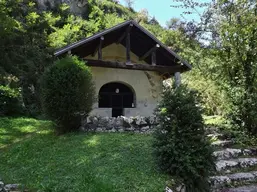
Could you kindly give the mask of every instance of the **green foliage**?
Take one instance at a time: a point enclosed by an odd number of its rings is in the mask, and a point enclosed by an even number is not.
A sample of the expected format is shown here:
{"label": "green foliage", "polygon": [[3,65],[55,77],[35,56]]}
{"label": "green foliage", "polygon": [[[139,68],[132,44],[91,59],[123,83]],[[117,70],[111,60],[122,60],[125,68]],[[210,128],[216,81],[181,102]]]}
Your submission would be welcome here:
{"label": "green foliage", "polygon": [[110,28],[125,21],[124,18],[120,17],[119,17],[115,14],[105,14],[104,21],[105,19],[105,28]]}
{"label": "green foliage", "polygon": [[8,78],[12,76],[19,80],[17,83],[21,90],[23,102],[29,114],[34,115],[30,107],[36,105],[36,111],[39,112],[38,87],[37,82],[44,69],[51,60],[52,50],[48,47],[46,37],[47,33],[46,33],[48,25],[47,22],[37,10],[34,3],[25,2],[18,0],[9,0],[11,1],[2,0],[0,4],[1,13],[3,13],[1,20],[6,28],[0,28],[1,32],[0,33],[0,55],[1,77]]}
{"label": "green foliage", "polygon": [[142,23],[140,24],[148,30],[160,40],[162,40],[167,33],[165,32],[168,32],[164,30],[159,24],[154,24]]}
{"label": "green foliage", "polygon": [[[39,95],[40,88],[38,82],[44,70],[53,60],[53,56],[54,49],[62,47],[94,34],[99,31],[130,18],[133,18],[134,13],[130,10],[119,4],[109,0],[99,1],[88,0],[87,12],[81,17],[69,12],[69,5],[56,3],[56,7],[47,7],[44,11],[39,9],[36,2],[20,0],[2,0],[0,3],[0,18],[1,22],[0,31],[0,72],[1,76],[0,80],[2,84],[6,85],[16,83],[15,87],[21,88],[22,99],[28,114],[34,116],[38,116],[41,109]],[[18,80],[14,82],[5,81],[11,76]]]}
{"label": "green foliage", "polygon": [[205,115],[226,115],[226,113],[230,108],[229,102],[225,92],[224,90],[222,91],[218,85],[211,79],[207,78],[203,75],[201,75],[202,71],[201,73],[197,68],[187,73],[182,75],[183,82],[186,82],[189,88],[196,90],[200,93],[202,101],[201,104],[202,107]]}
{"label": "green foliage", "polygon": [[62,133],[63,132],[67,132],[75,130],[79,130],[78,129],[80,125],[81,115],[88,115],[92,108],[95,92],[91,72],[84,62],[80,60],[75,56],[68,56],[57,61],[48,69],[47,69],[42,77],[41,84],[42,105],[45,113],[50,119],[56,122],[57,126],[57,130]]}
{"label": "green foliage", "polygon": [[40,121],[28,118],[0,118],[0,165],[1,178],[7,183],[20,183],[25,185],[25,189],[29,191],[50,191],[54,192],[67,191],[79,192],[83,191],[90,192],[147,192],[145,191],[158,192],[163,191],[168,176],[160,173],[155,168],[154,160],[152,156],[152,149],[151,145],[152,139],[152,135],[130,134],[105,134],[86,134],[74,133],[58,136],[53,133],[52,127],[52,123],[48,121]]}
{"label": "green foliage", "polygon": [[[55,31],[48,35],[48,40],[51,47],[58,48],[64,47],[65,45],[73,43],[82,39],[95,33],[99,30],[99,25],[91,21],[89,21],[85,20],[80,17],[72,15],[69,15],[64,21],[64,25],[60,27],[54,27],[53,27]],[[57,24],[55,22],[54,26]]]}
{"label": "green foliage", "polygon": [[111,14],[116,13],[118,17],[124,17],[126,19],[130,19],[134,16],[135,12],[133,10],[129,9],[128,9],[120,4],[118,3],[112,3],[114,2],[107,0],[105,0],[97,4],[101,7],[101,10],[103,10],[105,14]]}
{"label": "green foliage", "polygon": [[209,191],[208,177],[212,174],[215,169],[214,159],[212,155],[213,151],[208,140],[206,139],[205,134],[202,114],[197,102],[195,92],[189,91],[186,87],[182,86],[175,89],[167,88],[165,89],[162,100],[157,110],[157,115],[159,123],[155,133],[154,150],[156,159],[161,170],[169,174],[179,182],[183,183],[186,187],[186,191]]}
{"label": "green foliage", "polygon": [[[197,11],[197,8],[209,5],[208,8],[201,17],[201,22],[196,24],[191,28],[197,39],[206,42],[202,45],[207,49],[203,49],[205,54],[201,54],[204,57],[213,59],[211,63],[207,62],[201,63],[202,67],[205,67],[205,76],[210,79],[214,80],[215,82],[222,91],[226,93],[226,102],[227,100],[226,112],[235,123],[249,132],[256,135],[257,133],[257,122],[256,118],[257,112],[257,69],[257,51],[256,47],[257,39],[256,25],[257,7],[257,2],[244,0],[232,1],[220,0],[211,2],[207,4],[192,0],[177,0],[182,3],[182,7],[191,9],[186,13],[193,13],[190,11]],[[206,43],[210,46],[206,48]]]}
{"label": "green foliage", "polygon": [[217,62],[219,62],[219,72],[223,81],[223,88],[226,90],[230,100],[231,106],[231,110],[232,120],[253,134],[257,134],[257,79],[257,51],[256,47],[257,39],[256,25],[257,7],[257,2],[242,0],[230,3],[220,0],[217,4],[218,8],[217,12],[213,13],[214,16],[218,14],[223,16],[219,20],[219,25],[216,25],[216,29],[220,39],[217,46],[218,47],[215,51],[217,58]]}
{"label": "green foliage", "polygon": [[8,116],[21,115],[23,110],[22,108],[21,101],[21,96],[19,90],[13,89],[7,86],[2,86],[1,84],[0,89],[0,117],[1,115]]}
{"label": "green foliage", "polygon": [[235,126],[232,121],[221,116],[205,116],[205,125],[207,126],[207,130],[212,127],[218,128],[219,131],[218,132],[222,134],[224,138],[228,139],[233,140],[233,145],[229,147],[236,148],[255,148],[257,144],[257,138],[245,130],[240,128],[239,126]]}
{"label": "green foliage", "polygon": [[144,23],[148,23],[149,19],[149,14],[147,9],[143,9],[139,11],[136,16],[136,20],[137,20]]}

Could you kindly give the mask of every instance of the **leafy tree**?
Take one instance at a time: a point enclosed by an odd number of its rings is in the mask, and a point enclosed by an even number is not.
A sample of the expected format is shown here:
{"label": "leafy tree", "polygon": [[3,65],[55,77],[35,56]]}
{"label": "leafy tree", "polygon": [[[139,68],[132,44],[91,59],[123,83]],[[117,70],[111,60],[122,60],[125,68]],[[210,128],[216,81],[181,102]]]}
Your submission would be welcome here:
{"label": "leafy tree", "polygon": [[181,25],[182,23],[180,19],[178,18],[171,18],[170,20],[166,22],[166,25],[168,29],[173,29],[174,30],[178,29]]}
{"label": "leafy tree", "polygon": [[95,91],[90,70],[85,64],[84,61],[79,60],[76,56],[68,56],[59,60],[55,61],[54,65],[51,66],[47,69],[42,77],[41,84],[41,97],[43,109],[46,115],[52,120],[56,123],[58,133],[63,133],[71,131],[78,130],[81,122],[81,115],[87,116],[91,110],[93,104]]}
{"label": "leafy tree", "polygon": [[125,21],[124,18],[120,17],[119,17],[115,14],[106,14],[104,19],[105,23],[105,28],[110,28]]}
{"label": "leafy tree", "polygon": [[4,24],[0,26],[0,62],[1,82],[5,85],[11,85],[12,88],[21,88],[23,102],[29,114],[34,116],[40,114],[39,86],[38,82],[45,68],[52,62],[54,49],[68,44],[93,34],[99,30],[99,25],[97,25],[93,19],[88,21],[84,20],[80,17],[75,16],[69,13],[68,6],[64,4],[52,10],[42,11],[37,8],[37,4],[29,1],[11,0],[0,1],[0,17]]}
{"label": "leafy tree", "polygon": [[91,22],[92,21],[87,21],[83,19],[80,17],[72,15],[68,15],[64,25],[61,27],[54,27],[54,32],[53,32],[48,35],[48,39],[51,47],[58,48],[64,47],[65,45],[70,44],[77,41],[82,39],[95,33],[99,30],[99,26],[98,25]]}
{"label": "leafy tree", "polygon": [[142,22],[141,21],[145,23],[148,23],[149,18],[149,14],[147,9],[143,9],[141,10],[137,13],[137,17],[136,17],[138,22]]}
{"label": "leafy tree", "polygon": [[[257,121],[256,117],[257,111],[257,85],[257,73],[256,69],[257,65],[257,50],[255,45],[257,41],[256,28],[257,5],[256,1],[251,1],[243,0],[233,1],[217,0],[219,1],[212,2],[201,17],[201,22],[197,23],[194,32],[199,40],[203,42],[204,51],[206,56],[214,58],[212,64],[206,63],[202,63],[202,67],[206,68],[206,74],[209,78],[214,79],[221,89],[225,90],[229,103],[228,112],[234,122],[243,127],[251,133],[257,134]],[[181,5],[195,11],[199,7],[207,5],[205,4],[200,4],[192,0],[188,1],[180,0],[183,4]]]}
{"label": "leafy tree", "polygon": [[125,0],[126,3],[128,8],[131,9],[133,8],[133,3],[134,5],[135,0]]}
{"label": "leafy tree", "polygon": [[[39,103],[37,95],[38,86],[37,82],[44,69],[44,68],[51,59],[51,50],[47,48],[46,31],[47,22],[37,12],[35,8],[35,3],[29,2],[25,4],[23,2],[16,0],[7,1],[3,0],[0,4],[1,9],[4,16],[3,23],[8,27],[1,29],[1,33],[0,40],[1,44],[0,49],[0,61],[3,75],[8,80],[11,75],[19,79],[17,87],[21,87],[23,101],[29,113],[33,113],[34,111],[32,105]],[[38,104],[36,110],[38,111]]]}
{"label": "leafy tree", "polygon": [[239,0],[241,1],[229,2],[221,1],[217,3],[218,9],[218,13],[223,17],[221,17],[217,26],[217,32],[219,40],[217,43],[220,48],[215,51],[218,56],[217,61],[220,62],[222,71],[223,78],[227,84],[226,88],[234,108],[232,108],[234,120],[244,127],[250,132],[257,135],[257,69],[257,50],[256,46],[257,42],[257,31],[256,27],[257,17],[257,5],[256,1],[251,1]]}
{"label": "leafy tree", "polygon": [[154,151],[157,162],[161,170],[169,174],[178,182],[185,185],[187,191],[210,191],[208,179],[215,169],[214,159],[212,155],[212,149],[209,142],[206,138],[205,135],[201,109],[199,107],[196,93],[182,86],[175,89],[167,88],[164,91],[162,100],[157,110],[157,116],[159,124],[154,135]]}

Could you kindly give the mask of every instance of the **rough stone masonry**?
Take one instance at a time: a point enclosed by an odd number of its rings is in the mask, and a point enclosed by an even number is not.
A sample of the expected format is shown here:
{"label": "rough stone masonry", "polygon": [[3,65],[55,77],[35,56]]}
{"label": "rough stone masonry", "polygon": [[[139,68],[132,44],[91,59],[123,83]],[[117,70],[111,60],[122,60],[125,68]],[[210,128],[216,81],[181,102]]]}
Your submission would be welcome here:
{"label": "rough stone masonry", "polygon": [[126,132],[143,133],[148,134],[153,132],[154,128],[157,124],[156,116],[155,118],[154,116],[148,117],[137,116],[135,117],[127,117],[121,116],[116,118],[114,117],[91,116],[86,120],[81,124],[83,124],[81,128],[82,131],[97,132]]}

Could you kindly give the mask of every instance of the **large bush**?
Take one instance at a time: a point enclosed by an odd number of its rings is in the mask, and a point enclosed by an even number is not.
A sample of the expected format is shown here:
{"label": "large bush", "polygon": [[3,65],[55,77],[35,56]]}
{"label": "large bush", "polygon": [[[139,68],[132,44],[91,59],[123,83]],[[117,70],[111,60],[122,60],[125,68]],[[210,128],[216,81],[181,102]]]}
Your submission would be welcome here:
{"label": "large bush", "polygon": [[19,90],[10,88],[11,87],[5,86],[0,86],[0,117],[1,115],[6,116],[13,116],[22,114],[23,111],[21,101],[21,96]]}
{"label": "large bush", "polygon": [[53,65],[46,70],[42,77],[41,82],[41,93],[42,107],[45,114],[52,120],[56,122],[58,132],[63,133],[79,129],[81,119],[81,115],[87,115],[91,111],[94,98],[94,86],[92,80],[92,76],[89,68],[85,64],[85,62],[80,60],[75,56],[68,56],[56,61]]}
{"label": "large bush", "polygon": [[169,174],[177,181],[184,184],[187,192],[194,191],[204,192],[209,191],[209,186],[208,177],[215,169],[214,159],[212,155],[213,151],[208,140],[205,137],[204,127],[201,110],[197,104],[195,92],[189,91],[186,87],[182,86],[176,89],[166,88],[163,94],[163,98],[156,112],[158,118],[159,124],[156,129],[154,136],[154,151],[157,162],[161,170]]}

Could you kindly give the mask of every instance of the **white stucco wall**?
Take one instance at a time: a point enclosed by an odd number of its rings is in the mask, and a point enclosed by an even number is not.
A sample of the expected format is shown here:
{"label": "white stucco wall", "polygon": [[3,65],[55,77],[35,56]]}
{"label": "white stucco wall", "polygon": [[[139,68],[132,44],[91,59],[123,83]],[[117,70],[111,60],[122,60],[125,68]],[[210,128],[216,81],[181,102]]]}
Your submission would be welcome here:
{"label": "white stucco wall", "polygon": [[[131,70],[123,69],[111,68],[95,67],[91,67],[92,74],[96,89],[97,97],[101,87],[107,83],[114,82],[118,82],[123,83],[128,86],[133,88],[135,92],[136,102],[135,108],[128,108],[124,109],[124,115],[128,117],[138,115],[147,117],[152,115],[155,108],[160,99],[162,90],[162,77],[158,73],[150,71]],[[103,60],[125,61],[126,56],[125,49],[122,45],[113,44],[108,47],[102,50],[103,56]],[[95,102],[91,115],[107,116],[110,117],[112,116],[112,108],[98,108],[98,102]],[[142,63],[142,61],[139,62],[138,57],[131,52],[131,59],[133,63]],[[92,57],[86,57],[92,59],[98,59],[94,57]]]}

